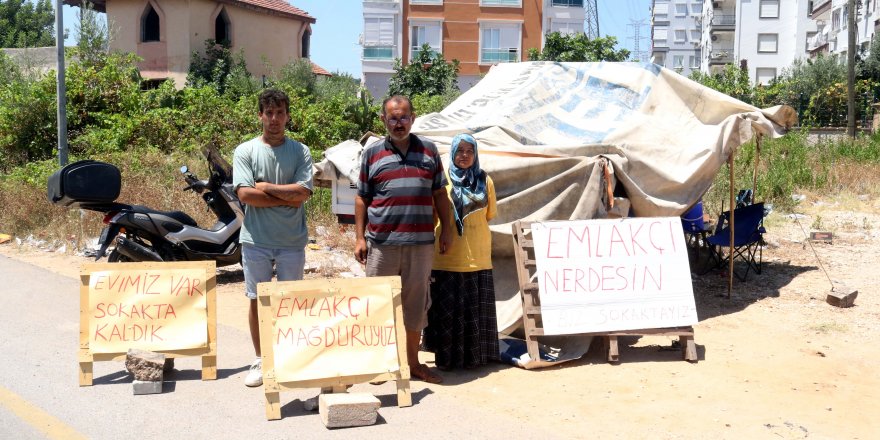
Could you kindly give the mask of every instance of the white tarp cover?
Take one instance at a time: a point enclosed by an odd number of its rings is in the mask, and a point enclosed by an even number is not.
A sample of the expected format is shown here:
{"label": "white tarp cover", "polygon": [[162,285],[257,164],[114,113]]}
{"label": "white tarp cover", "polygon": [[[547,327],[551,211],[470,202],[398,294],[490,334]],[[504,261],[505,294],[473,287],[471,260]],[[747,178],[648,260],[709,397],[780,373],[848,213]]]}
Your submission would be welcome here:
{"label": "white tarp cover", "polygon": [[[493,178],[498,199],[498,216],[491,222],[499,331],[511,331],[521,324],[521,305],[512,248],[511,223],[517,220],[572,220],[631,215],[641,217],[678,216],[701,198],[728,157],[757,133],[777,138],[797,121],[792,108],[780,106],[762,110],[701,85],[667,69],[652,64],[526,62],[495,65],[479,83],[440,112],[417,117],[412,132],[434,141],[447,161],[449,142],[456,133],[472,133],[479,143],[480,164]],[[326,151],[335,170],[322,166],[316,180],[356,174],[357,162],[350,162],[361,147],[350,142]],[[628,200],[615,199],[615,209],[608,213],[610,191],[625,196]]]}

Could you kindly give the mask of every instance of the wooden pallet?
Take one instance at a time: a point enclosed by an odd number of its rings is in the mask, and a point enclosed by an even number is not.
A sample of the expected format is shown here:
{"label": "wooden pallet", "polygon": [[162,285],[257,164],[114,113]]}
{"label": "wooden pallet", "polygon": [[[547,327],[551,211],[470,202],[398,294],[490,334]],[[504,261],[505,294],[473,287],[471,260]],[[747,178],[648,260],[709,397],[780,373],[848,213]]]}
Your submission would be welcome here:
{"label": "wooden pallet", "polygon": [[[534,243],[531,237],[531,222],[521,221],[515,221],[512,226],[513,231],[514,251],[517,267],[517,273],[522,302],[522,316],[527,349],[531,359],[540,359],[538,338],[545,335],[541,312],[540,297],[538,283],[534,278],[537,268],[534,252]],[[603,348],[609,362],[619,362],[618,336],[641,336],[646,335],[669,336],[678,336],[682,351],[682,358],[691,362],[696,362],[698,357],[694,340],[694,331],[691,326],[683,327],[632,330],[590,333],[582,333],[578,335],[603,337]]]}

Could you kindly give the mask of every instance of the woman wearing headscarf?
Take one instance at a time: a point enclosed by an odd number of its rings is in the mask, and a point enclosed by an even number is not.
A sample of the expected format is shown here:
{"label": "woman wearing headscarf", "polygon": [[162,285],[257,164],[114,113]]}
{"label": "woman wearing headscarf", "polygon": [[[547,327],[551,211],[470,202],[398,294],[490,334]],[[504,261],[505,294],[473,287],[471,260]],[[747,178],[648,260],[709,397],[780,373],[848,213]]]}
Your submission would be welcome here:
{"label": "woman wearing headscarf", "polygon": [[454,136],[451,146],[447,190],[450,197],[457,233],[452,235],[451,245],[443,255],[435,243],[431,290],[431,306],[428,313],[428,325],[424,332],[424,344],[427,350],[435,352],[435,363],[438,369],[469,368],[499,360],[499,353],[491,254],[491,238],[488,223],[496,214],[496,198],[492,180],[480,167],[476,140],[469,133]]}

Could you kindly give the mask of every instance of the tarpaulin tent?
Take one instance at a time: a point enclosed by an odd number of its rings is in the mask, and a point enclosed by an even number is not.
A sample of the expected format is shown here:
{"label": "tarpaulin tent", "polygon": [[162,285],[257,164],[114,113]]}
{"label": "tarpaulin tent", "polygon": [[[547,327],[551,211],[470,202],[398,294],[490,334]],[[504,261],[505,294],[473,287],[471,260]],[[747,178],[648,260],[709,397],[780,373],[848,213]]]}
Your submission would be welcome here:
{"label": "tarpaulin tent", "polygon": [[[780,106],[762,110],[701,85],[670,70],[652,64],[523,62],[496,65],[478,84],[440,112],[417,117],[412,132],[434,141],[447,157],[450,140],[457,133],[471,133],[479,141],[481,166],[493,177],[498,198],[498,216],[492,221],[493,254],[499,330],[509,331],[520,325],[521,309],[511,238],[511,225],[514,221],[571,220],[621,216],[679,216],[708,190],[721,166],[731,158],[739,147],[757,135],[779,137],[797,120],[792,108]],[[328,150],[317,179],[331,179],[339,175],[356,182],[359,144],[350,141]]]}

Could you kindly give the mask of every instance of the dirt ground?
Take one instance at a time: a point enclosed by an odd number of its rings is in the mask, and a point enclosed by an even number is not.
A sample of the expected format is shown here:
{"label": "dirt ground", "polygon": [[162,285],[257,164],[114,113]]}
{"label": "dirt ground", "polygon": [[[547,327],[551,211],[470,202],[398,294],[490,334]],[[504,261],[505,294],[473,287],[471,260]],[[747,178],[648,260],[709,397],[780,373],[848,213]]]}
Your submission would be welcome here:
{"label": "dirt ground", "polygon": [[[694,277],[693,286],[700,322],[694,327],[699,361],[693,364],[680,360],[680,352],[671,348],[672,338],[650,336],[622,339],[619,364],[608,364],[598,350],[590,351],[584,358],[549,368],[529,371],[502,364],[460,372],[445,373],[444,385],[426,385],[435,393],[455,398],[465,412],[470,408],[513,415],[523,423],[545,428],[549,438],[674,438],[863,439],[876,438],[880,432],[880,347],[880,275],[880,201],[862,197],[832,202],[801,202],[802,217],[795,219],[791,214],[774,212],[768,217],[763,274],[751,274],[746,282],[735,281],[728,300],[726,274],[717,271]],[[223,270],[218,278],[218,322],[247,331],[241,269]],[[2,254],[75,278],[86,258],[12,243],[0,244]],[[828,278],[859,291],[854,307],[843,309],[830,306],[824,301],[832,285]],[[309,250],[307,259],[316,269],[312,276],[348,271],[345,261],[332,261],[319,250]],[[833,242],[808,242],[806,235],[817,230],[833,232]],[[432,355],[422,353],[430,364]],[[430,406],[430,398],[419,403]]]}

